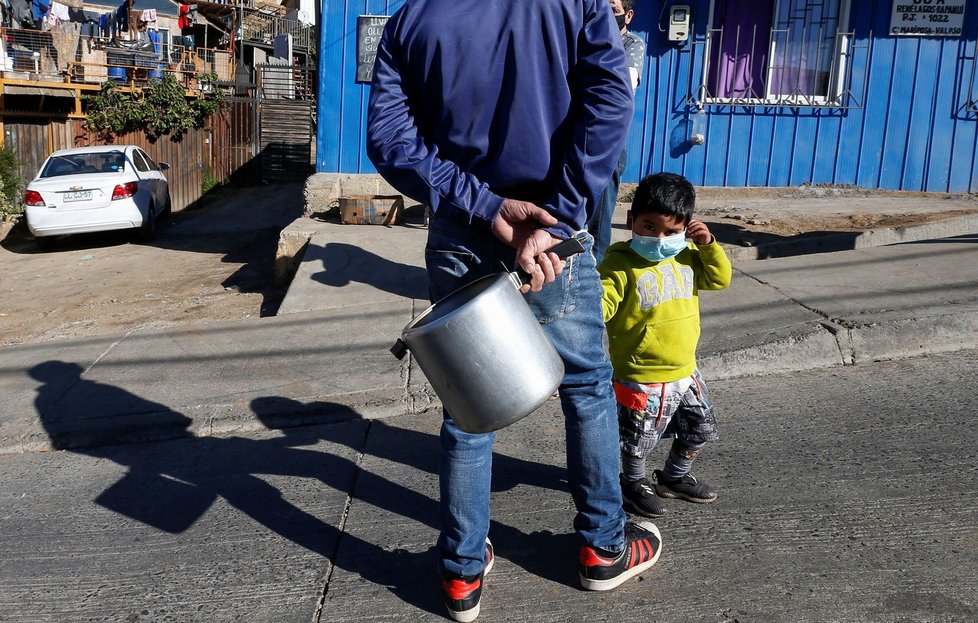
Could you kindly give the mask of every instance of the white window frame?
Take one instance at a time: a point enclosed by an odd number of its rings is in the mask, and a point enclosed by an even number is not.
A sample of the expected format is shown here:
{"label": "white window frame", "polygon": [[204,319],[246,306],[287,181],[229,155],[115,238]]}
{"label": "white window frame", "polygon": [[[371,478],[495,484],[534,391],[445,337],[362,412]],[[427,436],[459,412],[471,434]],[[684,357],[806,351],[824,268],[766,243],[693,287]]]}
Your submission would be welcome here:
{"label": "white window frame", "polygon": [[160,43],[160,60],[166,64],[170,64],[170,50],[172,43],[170,39],[171,36],[169,28],[160,28],[158,31]]}
{"label": "white window frame", "polygon": [[[830,70],[829,85],[826,95],[801,96],[797,95],[772,95],[771,91],[775,67],[769,60],[765,75],[765,96],[761,98],[718,97],[708,94],[699,104],[704,105],[802,106],[836,107],[845,92],[846,70],[849,66],[849,55],[851,35],[844,26],[849,23],[852,0],[838,0],[839,6],[832,65]],[[712,37],[709,34],[718,30],[715,24],[715,8],[716,0],[711,0],[707,26],[707,38],[704,50],[702,81],[705,89],[709,82]],[[775,54],[777,41],[773,34],[777,29],[779,1],[774,0],[774,13],[771,17],[772,24],[769,36],[768,59],[776,58]],[[832,0],[822,0],[823,4]]]}

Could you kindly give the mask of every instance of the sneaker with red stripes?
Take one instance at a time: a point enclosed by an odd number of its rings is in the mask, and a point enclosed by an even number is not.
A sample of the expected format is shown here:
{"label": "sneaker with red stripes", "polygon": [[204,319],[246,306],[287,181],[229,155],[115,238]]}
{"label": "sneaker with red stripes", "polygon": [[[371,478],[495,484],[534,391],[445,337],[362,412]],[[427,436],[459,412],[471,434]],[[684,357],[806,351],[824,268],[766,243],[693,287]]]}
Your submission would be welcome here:
{"label": "sneaker with red stripes", "polygon": [[581,586],[587,590],[603,591],[612,589],[648,569],[657,562],[661,551],[661,535],[657,527],[650,522],[627,522],[624,527],[625,537],[623,550],[617,555],[598,548],[586,546],[581,548],[579,556],[579,575]]}
{"label": "sneaker with red stripes", "polygon": [[473,621],[479,616],[481,599],[484,577],[491,570],[494,560],[493,547],[488,538],[486,544],[486,564],[484,568],[479,574],[472,576],[452,576],[442,580],[442,588],[445,604],[453,620],[465,623]]}

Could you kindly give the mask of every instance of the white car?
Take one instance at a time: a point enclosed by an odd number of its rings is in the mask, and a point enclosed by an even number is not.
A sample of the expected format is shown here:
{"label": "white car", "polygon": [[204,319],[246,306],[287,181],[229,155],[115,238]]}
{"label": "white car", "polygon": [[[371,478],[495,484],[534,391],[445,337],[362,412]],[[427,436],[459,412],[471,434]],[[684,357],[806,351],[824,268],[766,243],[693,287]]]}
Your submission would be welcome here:
{"label": "white car", "polygon": [[39,245],[46,246],[60,235],[137,228],[142,238],[151,239],[155,235],[157,219],[168,214],[171,208],[167,179],[163,172],[169,169],[168,163],[156,163],[140,147],[129,145],[107,145],[59,150],[49,156],[34,179],[28,184],[24,196],[24,205],[27,224]]}

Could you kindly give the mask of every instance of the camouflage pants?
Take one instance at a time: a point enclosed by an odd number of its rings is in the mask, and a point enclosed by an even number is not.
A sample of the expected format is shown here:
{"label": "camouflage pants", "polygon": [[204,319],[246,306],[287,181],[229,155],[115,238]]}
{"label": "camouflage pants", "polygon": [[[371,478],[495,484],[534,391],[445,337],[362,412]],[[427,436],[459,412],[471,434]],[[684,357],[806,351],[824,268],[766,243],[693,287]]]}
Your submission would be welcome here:
{"label": "camouflage pants", "polygon": [[618,398],[618,415],[621,451],[625,454],[643,458],[647,457],[663,438],[673,437],[691,444],[699,444],[715,441],[719,438],[718,424],[706,385],[697,369],[690,378],[688,387],[681,381],[657,384],[645,384],[615,380],[615,391]]}

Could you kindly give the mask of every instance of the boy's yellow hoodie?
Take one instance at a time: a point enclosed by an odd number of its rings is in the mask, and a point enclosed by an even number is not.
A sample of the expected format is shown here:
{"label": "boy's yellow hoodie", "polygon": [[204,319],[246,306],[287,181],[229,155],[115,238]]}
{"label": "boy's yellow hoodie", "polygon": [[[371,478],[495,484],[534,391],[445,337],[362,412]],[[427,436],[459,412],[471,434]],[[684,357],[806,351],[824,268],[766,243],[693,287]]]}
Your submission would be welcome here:
{"label": "boy's yellow hoodie", "polygon": [[695,353],[700,333],[698,290],[722,290],[730,284],[732,276],[731,265],[723,249],[714,239],[709,245],[699,246],[691,242],[676,257],[656,262],[648,261],[631,249],[629,241],[612,244],[598,268],[603,284],[603,313],[608,332],[610,353],[615,378],[642,383],[662,383],[675,381],[692,374],[696,367]]}

